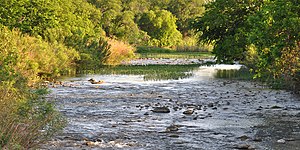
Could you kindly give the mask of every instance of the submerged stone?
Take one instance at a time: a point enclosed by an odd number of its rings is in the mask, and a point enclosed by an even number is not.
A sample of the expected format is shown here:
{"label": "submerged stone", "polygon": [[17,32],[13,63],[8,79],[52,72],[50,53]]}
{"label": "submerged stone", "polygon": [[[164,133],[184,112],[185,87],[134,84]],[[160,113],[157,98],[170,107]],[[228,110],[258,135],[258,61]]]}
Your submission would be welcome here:
{"label": "submerged stone", "polygon": [[190,115],[194,113],[194,110],[193,109],[189,109],[185,111],[184,110],[183,114]]}
{"label": "submerged stone", "polygon": [[170,113],[170,109],[167,107],[155,107],[152,111],[155,113]]}

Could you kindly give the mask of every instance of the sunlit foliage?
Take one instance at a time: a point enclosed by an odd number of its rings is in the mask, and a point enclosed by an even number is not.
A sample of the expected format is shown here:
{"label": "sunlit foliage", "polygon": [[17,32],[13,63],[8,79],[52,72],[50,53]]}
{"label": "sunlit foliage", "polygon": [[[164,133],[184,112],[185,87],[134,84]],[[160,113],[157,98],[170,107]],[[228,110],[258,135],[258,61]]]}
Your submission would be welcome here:
{"label": "sunlit foliage", "polygon": [[174,46],[178,43],[179,43],[182,37],[182,34],[177,30],[176,21],[176,17],[175,17],[168,11],[164,10],[161,10],[157,11],[150,11],[142,15],[139,21],[139,25],[143,31],[147,32],[147,34],[151,37],[150,44],[150,45],[163,47],[166,46]]}

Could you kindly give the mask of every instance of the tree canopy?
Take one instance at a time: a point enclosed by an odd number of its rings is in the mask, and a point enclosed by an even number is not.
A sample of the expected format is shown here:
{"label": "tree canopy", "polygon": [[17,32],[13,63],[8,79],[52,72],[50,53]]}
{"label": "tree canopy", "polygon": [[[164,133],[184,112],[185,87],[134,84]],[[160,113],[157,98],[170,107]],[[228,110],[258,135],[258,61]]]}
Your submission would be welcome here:
{"label": "tree canopy", "polygon": [[238,0],[216,0],[216,1],[209,3],[205,5],[206,10],[205,14],[194,22],[194,27],[196,31],[201,32],[201,36],[199,38],[201,41],[214,44],[214,48],[213,51],[216,56],[218,62],[231,63],[234,61],[241,60],[245,58],[244,52],[248,50],[246,48],[247,46],[246,33],[248,29],[247,20],[248,16],[253,14],[262,7],[263,1],[261,0],[257,1],[245,0],[242,1]]}
{"label": "tree canopy", "polygon": [[196,19],[193,24],[194,27],[201,35],[198,40],[205,42],[214,44],[213,52],[215,53],[218,62],[232,63],[234,61],[248,61],[249,64],[256,73],[256,77],[262,77],[270,79],[277,79],[286,81],[290,84],[294,85],[300,83],[300,49],[300,31],[299,27],[300,19],[300,7],[297,1],[291,0],[261,0],[257,1],[247,0],[217,0],[205,5],[206,11],[203,16]]}
{"label": "tree canopy", "polygon": [[159,46],[165,46],[176,45],[182,37],[181,33],[177,30],[176,25],[176,19],[169,11],[165,10],[160,10],[158,11],[150,11],[142,15],[139,21],[139,25],[143,31],[145,31],[151,38],[152,45]]}

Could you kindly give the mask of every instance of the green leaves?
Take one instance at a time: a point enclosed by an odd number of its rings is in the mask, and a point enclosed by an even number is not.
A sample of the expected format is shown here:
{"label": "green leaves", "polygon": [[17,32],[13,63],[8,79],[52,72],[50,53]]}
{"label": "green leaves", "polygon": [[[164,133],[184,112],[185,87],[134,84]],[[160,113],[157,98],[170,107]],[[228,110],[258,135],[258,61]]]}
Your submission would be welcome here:
{"label": "green leaves", "polygon": [[177,30],[176,21],[176,17],[173,16],[169,11],[163,10],[160,10],[156,11],[149,11],[148,13],[144,13],[141,17],[139,21],[139,25],[142,30],[146,32],[150,36],[152,41],[156,43],[151,43],[155,46],[162,46],[160,47],[169,46],[174,46],[178,43],[179,43],[182,38],[182,37],[181,33]]}
{"label": "green leaves", "polygon": [[293,0],[283,1],[285,0],[275,0],[277,1],[272,1],[265,4],[260,11],[253,15],[249,17],[248,21],[251,27],[251,34],[249,35],[249,39],[257,48],[258,54],[263,61],[267,62],[262,64],[257,64],[257,68],[262,68],[258,71],[263,71],[268,70],[270,74],[273,78],[284,78],[285,80],[289,80],[293,79],[295,75],[299,70],[300,66],[299,65],[300,54],[299,47],[300,36],[299,35],[300,31],[299,27],[300,21],[299,15],[300,9],[299,5]]}
{"label": "green leaves", "polygon": [[253,1],[245,0],[241,1],[237,0],[216,0],[216,1],[209,3],[205,5],[206,11],[204,15],[196,20],[193,25],[197,32],[201,32],[199,39],[204,42],[209,43],[214,43],[215,45],[213,52],[216,56],[218,62],[228,63],[232,63],[233,61],[242,60],[244,59],[244,53],[247,49],[246,35],[248,31],[247,19],[249,15],[253,14],[260,6],[264,2],[260,1]]}
{"label": "green leaves", "polygon": [[195,20],[193,25],[196,30],[202,34],[198,40],[209,43],[214,43],[214,48],[213,52],[216,54],[217,62],[230,63],[236,60],[247,62],[256,72],[258,77],[263,77],[288,81],[292,85],[299,84],[299,77],[296,77],[297,72],[300,73],[300,53],[299,49],[300,45],[300,30],[299,26],[300,22],[300,7],[296,0],[274,0],[270,1],[266,0],[253,1],[249,0],[217,0],[209,3],[205,6],[207,10],[203,16]]}
{"label": "green leaves", "polygon": [[55,20],[56,18],[54,14],[54,2],[50,0],[21,0],[17,1],[13,0],[6,0],[6,1],[0,4],[0,15],[1,15],[0,19],[0,23],[1,23],[6,26],[9,26],[10,28],[17,27],[24,33],[28,33],[34,35],[38,35],[43,37],[47,28],[51,28],[57,26],[57,22]]}
{"label": "green leaves", "polygon": [[178,25],[178,30],[185,36],[189,36],[187,35],[191,34],[190,29],[190,22],[196,18],[196,17],[201,16],[204,12],[205,11],[203,5],[206,2],[203,0],[170,0],[167,10],[168,10],[178,19],[176,22],[177,27]]}

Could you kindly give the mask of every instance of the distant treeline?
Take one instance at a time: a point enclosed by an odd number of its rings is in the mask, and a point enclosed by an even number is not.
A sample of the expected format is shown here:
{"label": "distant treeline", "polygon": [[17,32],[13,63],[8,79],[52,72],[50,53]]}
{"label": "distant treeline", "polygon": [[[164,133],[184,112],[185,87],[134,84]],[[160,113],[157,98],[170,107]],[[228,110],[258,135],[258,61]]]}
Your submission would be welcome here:
{"label": "distant treeline", "polygon": [[[119,58],[125,59],[122,54],[132,58],[132,52],[135,48],[128,46],[131,45],[165,47],[172,47],[188,43],[183,41],[184,38],[195,37],[193,30],[190,26],[190,22],[203,13],[204,9],[203,5],[205,0],[71,0],[6,0],[0,3],[0,24],[7,27],[11,30],[16,30],[22,33],[39,39],[50,45],[59,44],[70,51],[76,50],[77,54],[74,53],[70,60],[83,68],[112,62],[116,63]],[[129,49],[124,52],[114,52],[107,50],[111,44],[121,44],[114,41],[119,41]],[[60,51],[49,48],[49,51]],[[50,70],[45,73],[52,73]],[[114,40],[108,44],[110,40]]]}

